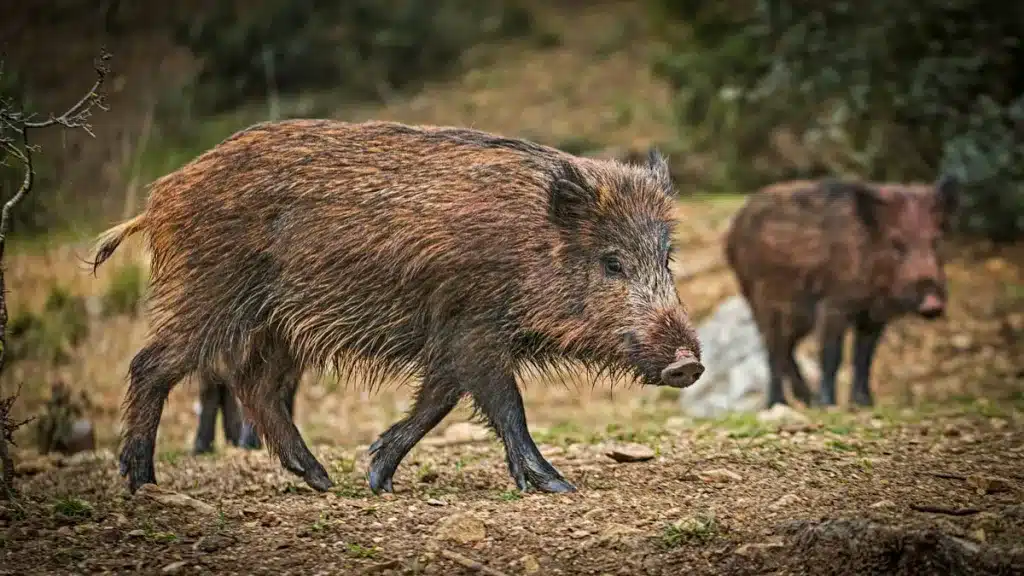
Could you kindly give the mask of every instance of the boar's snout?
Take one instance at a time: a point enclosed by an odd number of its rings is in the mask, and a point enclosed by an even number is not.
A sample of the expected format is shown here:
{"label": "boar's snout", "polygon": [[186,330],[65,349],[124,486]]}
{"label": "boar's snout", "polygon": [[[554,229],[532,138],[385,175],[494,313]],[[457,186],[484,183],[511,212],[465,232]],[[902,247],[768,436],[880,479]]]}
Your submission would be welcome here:
{"label": "boar's snout", "polygon": [[921,301],[918,307],[918,313],[923,317],[927,319],[935,319],[940,317],[944,314],[945,306],[941,298],[934,294],[927,294]]}
{"label": "boar's snout", "polygon": [[695,383],[701,376],[705,369],[701,362],[689,351],[681,349],[677,352],[675,360],[661,371],[661,378],[663,383],[667,386],[677,388],[685,388]]}

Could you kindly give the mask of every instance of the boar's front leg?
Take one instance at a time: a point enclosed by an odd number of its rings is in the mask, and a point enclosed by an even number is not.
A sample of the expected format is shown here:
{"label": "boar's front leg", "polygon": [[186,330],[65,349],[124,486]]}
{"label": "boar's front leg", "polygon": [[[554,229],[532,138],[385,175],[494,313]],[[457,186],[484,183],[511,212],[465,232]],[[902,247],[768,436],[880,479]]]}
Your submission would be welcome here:
{"label": "boar's front leg", "polygon": [[866,314],[857,318],[855,325],[855,333],[853,357],[853,375],[851,400],[854,404],[867,407],[873,405],[873,399],[870,387],[870,372],[873,358],[885,326],[885,324],[870,320]]}
{"label": "boar's front leg", "polygon": [[573,492],[577,489],[570,483],[541,455],[530,434],[527,425],[524,404],[513,374],[505,373],[484,372],[478,364],[473,376],[463,380],[463,385],[470,393],[476,406],[486,417],[489,423],[504,444],[508,469],[519,490],[526,491],[531,486],[543,492]]}
{"label": "boar's front leg", "polygon": [[392,492],[392,478],[399,464],[410,449],[435,427],[455,408],[463,393],[450,370],[444,370],[439,367],[428,371],[416,395],[415,403],[407,417],[393,425],[378,438],[369,448],[372,460],[368,476],[370,487],[375,494],[382,492]]}

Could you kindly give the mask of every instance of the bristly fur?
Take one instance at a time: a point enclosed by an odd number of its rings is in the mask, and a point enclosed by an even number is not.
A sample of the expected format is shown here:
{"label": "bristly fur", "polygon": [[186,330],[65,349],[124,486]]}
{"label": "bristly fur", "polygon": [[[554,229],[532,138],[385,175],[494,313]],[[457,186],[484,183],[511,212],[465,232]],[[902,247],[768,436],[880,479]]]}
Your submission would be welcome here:
{"label": "bristly fur", "polygon": [[[666,266],[672,231],[672,183],[663,157],[653,153],[645,166],[580,158],[534,143],[461,128],[408,126],[389,122],[348,123],[324,120],[293,120],[258,124],[237,133],[183,167],[153,183],[145,213],[103,234],[93,260],[98,267],[130,233],[145,232],[151,249],[150,344],[139,355],[158,355],[166,379],[213,364],[220,354],[241,358],[276,346],[301,370],[359,373],[372,390],[389,380],[425,379],[432,367],[447,365],[456,348],[470,346],[482,363],[502,373],[551,375],[556,367],[581,369],[589,375],[656,383],[678,347],[690,348],[699,359],[699,345]],[[608,280],[600,267],[609,250],[615,250],[630,280]],[[150,425],[149,407],[126,411],[126,434]],[[135,381],[149,378],[133,371],[127,406],[143,401]],[[623,345],[626,331],[633,335],[632,346]]]}

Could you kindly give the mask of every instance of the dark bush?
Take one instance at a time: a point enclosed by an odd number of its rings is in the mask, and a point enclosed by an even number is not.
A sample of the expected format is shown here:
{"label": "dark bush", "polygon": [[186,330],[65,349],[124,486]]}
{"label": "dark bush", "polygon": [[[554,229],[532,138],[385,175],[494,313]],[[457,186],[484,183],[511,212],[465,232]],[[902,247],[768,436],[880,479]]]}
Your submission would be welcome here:
{"label": "dark bush", "polygon": [[233,108],[248,100],[266,99],[271,92],[286,94],[327,88],[356,97],[371,98],[413,87],[424,79],[446,73],[466,48],[494,38],[525,32],[530,26],[529,12],[508,0],[271,0],[245,5],[229,0],[216,0],[202,13],[182,19],[176,31],[176,39],[204,60],[192,91],[198,112],[217,112]]}
{"label": "dark bush", "polygon": [[710,153],[723,163],[723,174],[712,175],[713,184],[748,188],[781,178],[835,174],[880,179],[933,179],[942,170],[964,179],[968,189],[959,229],[1001,239],[1019,238],[1024,230],[1024,4],[977,0],[911,0],[907,2],[811,2],[807,0],[726,0],[718,3],[695,0],[652,0],[668,48],[655,66],[677,89],[677,114],[694,152]]}

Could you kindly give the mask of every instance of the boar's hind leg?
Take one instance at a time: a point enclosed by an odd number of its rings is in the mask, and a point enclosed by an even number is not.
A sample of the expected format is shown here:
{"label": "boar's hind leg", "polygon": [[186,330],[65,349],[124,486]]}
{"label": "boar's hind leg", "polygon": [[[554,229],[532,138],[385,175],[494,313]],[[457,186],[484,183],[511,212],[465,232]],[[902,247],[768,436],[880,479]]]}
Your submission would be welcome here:
{"label": "boar's hind leg", "polygon": [[222,426],[226,441],[234,446],[240,446],[243,429],[243,418],[242,409],[238,400],[225,380],[221,393]]}
{"label": "boar's hind leg", "polygon": [[368,476],[371,490],[376,494],[382,492],[392,492],[392,478],[399,464],[410,449],[435,427],[455,408],[463,393],[450,371],[438,370],[429,370],[425,376],[421,385],[416,394],[415,404],[407,416],[384,432],[369,448],[372,459]]}
{"label": "boar's hind leg", "polygon": [[333,483],[324,468],[309,450],[289,414],[286,402],[280,391],[289,384],[288,375],[298,370],[295,361],[284,344],[274,339],[268,346],[253,351],[243,366],[232,378],[232,385],[245,410],[247,417],[251,418],[264,440],[277,455],[284,468],[303,478],[310,487],[322,492],[331,488]]}
{"label": "boar's hind leg", "polygon": [[813,395],[799,367],[794,355],[797,344],[813,330],[815,318],[813,303],[800,306],[795,306],[791,314],[788,333],[784,334],[782,341],[783,347],[779,355],[784,373],[790,380],[794,396],[807,406],[813,405]]}
{"label": "boar's hind leg", "polygon": [[836,402],[836,376],[843,357],[843,344],[848,322],[845,315],[837,311],[827,311],[825,317],[820,346],[820,358],[821,378],[819,394],[819,403],[824,406],[834,406]]}
{"label": "boar's hind leg", "polygon": [[[279,379],[281,395],[290,420],[294,423],[294,405],[298,384],[301,377],[301,371],[293,364],[286,363],[281,365],[283,371]],[[249,419],[243,419],[240,425],[240,437],[237,444],[245,449],[256,450],[262,448],[262,443],[255,429],[254,423]]]}
{"label": "boar's hind leg", "polygon": [[865,317],[858,317],[855,323],[855,333],[853,357],[853,370],[852,395],[851,399],[854,404],[861,406],[873,406],[873,400],[870,385],[870,371],[874,354],[884,329],[884,324],[874,322]]}
{"label": "boar's hind leg", "polygon": [[194,441],[193,454],[202,454],[212,452],[215,434],[217,414],[220,409],[225,408],[223,415],[225,426],[225,438],[231,441],[228,433],[227,422],[228,417],[226,407],[223,402],[223,396],[226,391],[227,385],[218,374],[203,369],[200,373],[200,411],[198,427]]}
{"label": "boar's hind leg", "polygon": [[149,343],[133,357],[129,367],[130,383],[126,396],[123,414],[124,426],[119,470],[121,475],[129,477],[129,490],[133,493],[145,483],[156,484],[155,472],[153,459],[157,432],[164,404],[171,390],[193,367],[182,353],[161,339]]}
{"label": "boar's hind leg", "polygon": [[575,492],[575,487],[563,478],[559,472],[541,455],[528,430],[523,401],[513,374],[509,373],[484,373],[479,367],[470,372],[476,377],[464,378],[463,385],[470,393],[477,408],[481,411],[504,444],[509,471],[519,490],[525,491],[532,486],[543,492]]}

